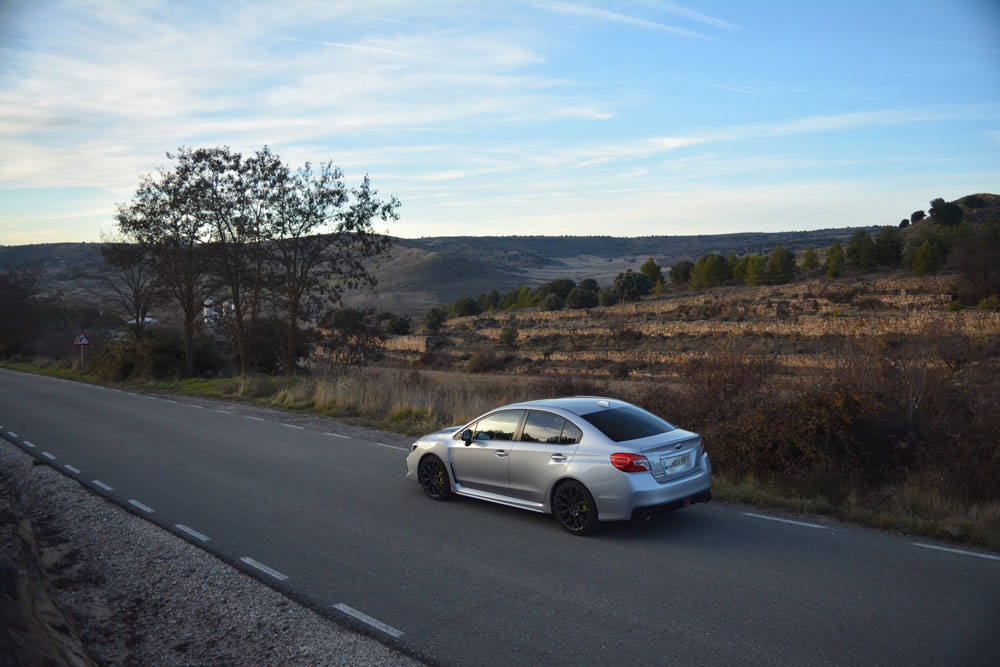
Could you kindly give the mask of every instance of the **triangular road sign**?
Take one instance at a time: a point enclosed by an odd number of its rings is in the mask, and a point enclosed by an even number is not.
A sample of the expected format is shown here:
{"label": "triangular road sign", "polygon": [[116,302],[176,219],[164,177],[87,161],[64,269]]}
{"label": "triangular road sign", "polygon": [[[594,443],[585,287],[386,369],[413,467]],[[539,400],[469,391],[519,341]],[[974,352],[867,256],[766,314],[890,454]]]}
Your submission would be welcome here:
{"label": "triangular road sign", "polygon": [[83,346],[90,345],[89,341],[84,333],[85,332],[80,332],[75,341],[73,346]]}

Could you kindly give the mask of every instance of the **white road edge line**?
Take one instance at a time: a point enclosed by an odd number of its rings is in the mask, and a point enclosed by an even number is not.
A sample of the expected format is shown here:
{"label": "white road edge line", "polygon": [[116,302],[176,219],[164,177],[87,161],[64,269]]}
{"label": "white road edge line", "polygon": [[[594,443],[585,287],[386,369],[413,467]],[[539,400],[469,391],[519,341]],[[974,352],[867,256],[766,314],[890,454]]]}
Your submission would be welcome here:
{"label": "white road edge line", "polygon": [[113,491],[113,487],[110,486],[98,480],[92,480],[92,483],[96,486],[108,492]]}
{"label": "white road edge line", "polygon": [[66,464],[68,465],[64,465],[64,468],[76,474],[80,474],[82,471],[79,469],[71,465]]}
{"label": "white road edge line", "polygon": [[996,556],[957,549],[921,543],[910,543],[914,546],[930,549],[938,550],[963,555],[976,557],[993,560],[1000,561],[1000,556]]}
{"label": "white road edge line", "polygon": [[370,616],[352,608],[344,603],[334,604],[334,608],[339,610],[397,639],[403,636],[404,633]]}
{"label": "white road edge line", "polygon": [[246,418],[253,420],[260,421],[266,421],[262,418],[246,415]]}
{"label": "white road edge line", "polygon": [[23,443],[26,446],[30,448],[34,448],[37,446],[36,445],[28,441],[24,440]]}
{"label": "white road edge line", "polygon": [[203,542],[209,541],[210,538],[184,525],[180,524],[176,524],[175,527],[185,533]]}
{"label": "white road edge line", "polygon": [[350,439],[351,437],[349,436],[331,432],[328,432],[327,435],[339,438],[346,439]]}
{"label": "white road edge line", "polygon": [[826,530],[829,529],[827,526],[785,519],[764,515],[746,512],[742,513],[747,516],[768,520],[808,527]]}
{"label": "white road edge line", "polygon": [[405,451],[409,448],[404,447],[396,446],[378,442],[372,442],[370,443],[382,447]]}
{"label": "white road edge line", "polygon": [[42,451],[44,452],[41,452],[41,455],[49,459],[50,460],[54,460],[58,457],[46,451]]}
{"label": "white road edge line", "polygon": [[304,430],[303,426],[294,425],[285,423],[282,423],[282,425],[291,428],[302,430]]}
{"label": "white road edge line", "polygon": [[154,511],[153,509],[134,499],[129,499],[128,503],[147,513],[153,513]]}
{"label": "white road edge line", "polygon": [[287,576],[248,557],[242,557],[240,560],[248,565],[257,569],[281,581],[288,580]]}

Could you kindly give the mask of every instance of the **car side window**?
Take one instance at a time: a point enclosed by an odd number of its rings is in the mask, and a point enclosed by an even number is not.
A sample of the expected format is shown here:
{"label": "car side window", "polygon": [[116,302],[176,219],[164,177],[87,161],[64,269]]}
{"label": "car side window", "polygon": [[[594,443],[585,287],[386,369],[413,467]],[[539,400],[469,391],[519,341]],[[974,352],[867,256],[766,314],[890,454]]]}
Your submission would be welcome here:
{"label": "car side window", "polygon": [[477,424],[472,427],[474,440],[512,440],[523,415],[524,410],[511,410],[496,413],[480,420]]}
{"label": "car side window", "polygon": [[561,444],[560,437],[566,423],[565,419],[554,414],[546,412],[531,410],[528,414],[520,439],[521,441],[554,444]]}
{"label": "car side window", "polygon": [[567,421],[563,429],[559,440],[559,444],[576,444],[581,441],[583,434],[582,430],[570,422]]}

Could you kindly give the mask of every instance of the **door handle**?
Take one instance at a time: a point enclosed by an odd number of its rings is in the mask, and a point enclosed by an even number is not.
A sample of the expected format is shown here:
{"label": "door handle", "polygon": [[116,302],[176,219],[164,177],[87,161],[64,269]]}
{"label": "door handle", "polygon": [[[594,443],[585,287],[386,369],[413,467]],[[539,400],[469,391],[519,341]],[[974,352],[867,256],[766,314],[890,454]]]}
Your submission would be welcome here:
{"label": "door handle", "polygon": [[497,450],[496,449],[495,454],[497,458],[503,458],[508,456],[510,454],[504,450]]}
{"label": "door handle", "polygon": [[551,460],[557,462],[563,462],[567,460],[567,456],[558,453],[551,456]]}

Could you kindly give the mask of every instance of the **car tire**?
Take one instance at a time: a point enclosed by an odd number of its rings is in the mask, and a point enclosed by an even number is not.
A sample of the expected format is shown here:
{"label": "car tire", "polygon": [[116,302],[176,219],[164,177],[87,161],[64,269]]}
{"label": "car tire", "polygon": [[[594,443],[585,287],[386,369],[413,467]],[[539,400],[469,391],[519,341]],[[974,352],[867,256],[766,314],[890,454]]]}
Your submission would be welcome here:
{"label": "car tire", "polygon": [[432,454],[425,456],[418,464],[418,480],[426,495],[433,500],[443,501],[451,497],[452,493],[447,470],[439,457]]}
{"label": "car tire", "polygon": [[585,535],[593,532],[597,527],[599,522],[597,508],[593,498],[587,488],[578,482],[570,480],[565,482],[558,486],[553,495],[552,507],[554,516],[563,528],[574,535]]}

